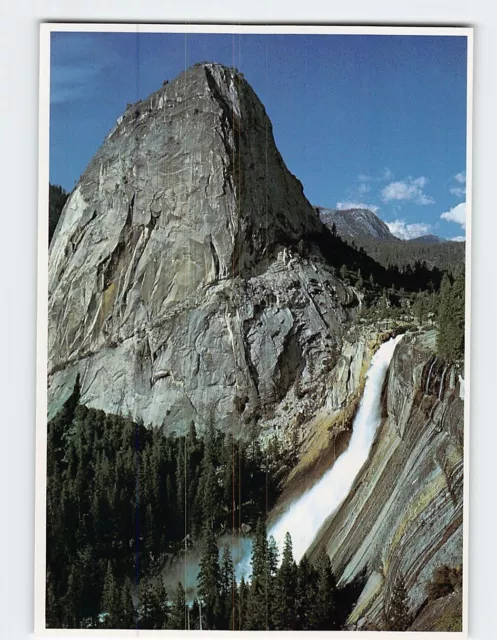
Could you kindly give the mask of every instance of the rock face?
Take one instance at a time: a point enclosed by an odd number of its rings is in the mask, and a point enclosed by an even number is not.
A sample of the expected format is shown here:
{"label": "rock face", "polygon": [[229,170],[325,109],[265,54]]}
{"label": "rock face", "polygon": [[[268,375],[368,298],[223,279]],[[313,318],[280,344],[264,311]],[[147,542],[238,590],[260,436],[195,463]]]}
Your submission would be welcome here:
{"label": "rock face", "polygon": [[360,473],[349,496],[338,511],[322,528],[311,552],[312,559],[325,547],[341,582],[349,582],[365,572],[368,581],[350,620],[351,626],[378,625],[382,622],[383,607],[387,606],[392,588],[401,575],[408,591],[411,611],[416,613],[426,598],[426,586],[436,567],[445,564],[457,566],[462,564],[463,453],[463,400],[461,396],[461,382],[455,369],[439,362],[433,354],[436,333],[430,332],[424,334],[406,335],[397,348],[387,378],[383,400],[384,421],[378,432],[369,460]]}
{"label": "rock face", "polygon": [[367,209],[352,209],[340,210],[315,207],[321,219],[331,230],[334,223],[338,234],[345,239],[371,238],[384,241],[400,241],[390,231],[387,225],[377,216],[371,211]]}
{"label": "rock face", "polygon": [[81,376],[83,403],[110,412],[125,414],[181,433],[193,419],[201,429],[212,419],[217,426],[234,429],[257,424],[267,415],[292,415],[296,400],[313,408],[332,358],[340,352],[342,331],[359,299],[354,290],[343,285],[307,238],[323,230],[323,224],[303,194],[302,184],[288,171],[274,143],[271,124],[260,101],[240,73],[217,64],[203,63],[192,67],[145,100],[129,106],[87,168],[62,212],[49,252],[49,410],[52,415],[71,392],[77,373]]}
{"label": "rock face", "polygon": [[448,632],[446,631],[462,632],[462,619],[463,615],[462,606],[462,593],[460,589],[448,595],[427,603],[427,605],[420,613],[409,630],[412,631],[422,631],[426,630]]}

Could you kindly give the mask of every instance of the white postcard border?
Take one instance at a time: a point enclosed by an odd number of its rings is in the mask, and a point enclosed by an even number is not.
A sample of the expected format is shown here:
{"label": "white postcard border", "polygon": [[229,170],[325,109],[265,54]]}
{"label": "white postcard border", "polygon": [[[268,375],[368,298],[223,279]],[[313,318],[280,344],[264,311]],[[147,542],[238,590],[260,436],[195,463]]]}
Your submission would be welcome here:
{"label": "white postcard border", "polygon": [[[396,636],[445,640],[468,638],[469,588],[468,582],[469,550],[469,483],[470,409],[471,261],[472,173],[473,75],[473,27],[381,26],[331,26],[247,24],[233,23],[219,24],[99,23],[62,23],[40,23],[39,110],[38,194],[37,353],[36,406],[35,531],[34,608],[35,638],[155,638],[186,638],[253,637],[253,631],[232,631],[114,630],[45,629],[46,529],[47,363],[48,345],[48,198],[49,168],[50,71],[50,36],[52,32],[122,32],[155,33],[294,34],[436,36],[458,36],[467,38],[467,121],[466,170],[467,174],[466,217],[466,292],[464,429],[463,554],[463,632],[397,632]],[[335,638],[394,638],[394,633],[379,631],[330,631],[325,634]],[[306,637],[320,632],[304,631],[259,631],[258,636]]]}

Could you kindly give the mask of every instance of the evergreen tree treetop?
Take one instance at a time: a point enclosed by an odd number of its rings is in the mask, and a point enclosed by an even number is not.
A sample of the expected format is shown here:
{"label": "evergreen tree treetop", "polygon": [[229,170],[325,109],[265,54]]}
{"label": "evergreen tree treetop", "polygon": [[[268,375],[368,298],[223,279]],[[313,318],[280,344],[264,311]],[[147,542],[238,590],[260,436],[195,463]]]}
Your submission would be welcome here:
{"label": "evergreen tree treetop", "polygon": [[219,552],[212,527],[207,527],[204,533],[204,537],[202,543],[202,554],[199,566],[199,572],[197,581],[199,597],[204,606],[205,612],[206,628],[212,629],[217,628],[221,611],[221,600],[220,596],[221,586],[221,574],[219,562]]}
{"label": "evergreen tree treetop", "polygon": [[401,574],[397,579],[391,594],[390,600],[385,614],[386,626],[388,631],[406,631],[412,623],[412,617],[409,610],[408,596],[403,577]]}
{"label": "evergreen tree treetop", "polygon": [[170,621],[169,625],[171,629],[179,630],[183,630],[187,629],[187,607],[185,590],[181,582],[179,582],[176,591],[170,615]]}

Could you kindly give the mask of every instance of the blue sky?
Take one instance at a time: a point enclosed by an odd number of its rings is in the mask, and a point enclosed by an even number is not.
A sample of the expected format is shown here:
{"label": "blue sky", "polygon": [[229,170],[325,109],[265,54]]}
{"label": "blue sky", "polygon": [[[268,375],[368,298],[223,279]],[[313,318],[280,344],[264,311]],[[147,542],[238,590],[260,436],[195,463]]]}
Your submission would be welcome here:
{"label": "blue sky", "polygon": [[96,33],[53,32],[51,44],[50,181],[71,190],[127,103],[143,98],[195,62],[214,61],[239,67],[262,101],[272,121],[276,143],[289,169],[302,181],[306,195],[313,204],[332,208],[365,205],[373,209],[400,238],[433,233],[450,238],[464,236],[465,206],[466,112],[466,37],[455,36],[264,35]]}

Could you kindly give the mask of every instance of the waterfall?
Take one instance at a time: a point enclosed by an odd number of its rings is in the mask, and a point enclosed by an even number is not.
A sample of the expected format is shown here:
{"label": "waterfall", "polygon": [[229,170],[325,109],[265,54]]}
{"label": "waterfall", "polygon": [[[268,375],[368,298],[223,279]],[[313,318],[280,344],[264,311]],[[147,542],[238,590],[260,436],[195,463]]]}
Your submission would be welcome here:
{"label": "waterfall", "polygon": [[383,343],[373,357],[366,377],[366,381],[360,406],[353,423],[352,434],[347,450],[340,455],[333,465],[314,486],[295,501],[273,526],[269,532],[275,539],[281,552],[285,535],[288,531],[292,538],[294,558],[298,562],[306,552],[314,540],[318,531],[328,517],[336,511],[348,495],[355,479],[369,456],[376,432],[381,420],[380,409],[381,392],[388,368],[396,347],[402,336],[398,336]]}
{"label": "waterfall", "polygon": [[435,357],[430,367],[427,377],[426,383],[426,387],[425,392],[428,393],[429,387],[429,383],[431,375],[432,370],[437,358]]}
{"label": "waterfall", "polygon": [[448,368],[449,367],[445,367],[442,374],[439,392],[438,396],[438,400],[442,400],[441,399],[444,389],[444,380],[446,372]]}

